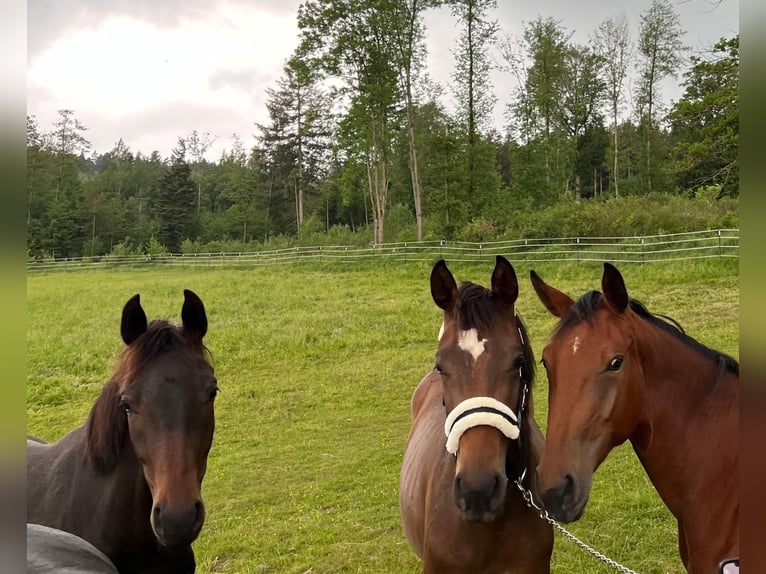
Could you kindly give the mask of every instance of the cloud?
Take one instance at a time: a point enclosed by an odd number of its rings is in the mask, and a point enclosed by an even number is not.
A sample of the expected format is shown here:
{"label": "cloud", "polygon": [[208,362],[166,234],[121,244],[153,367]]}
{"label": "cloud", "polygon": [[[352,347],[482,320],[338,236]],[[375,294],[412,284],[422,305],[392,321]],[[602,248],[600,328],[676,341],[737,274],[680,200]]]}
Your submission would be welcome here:
{"label": "cloud", "polygon": [[75,30],[98,27],[102,21],[111,17],[125,17],[154,23],[161,27],[174,27],[184,20],[197,19],[204,19],[217,11],[247,7],[282,18],[287,17],[293,18],[302,0],[267,0],[216,2],[207,0],[34,0],[27,3],[27,50],[29,59],[33,59],[50,45],[53,39],[69,34]]}
{"label": "cloud", "polygon": [[[29,113],[37,114],[41,126],[50,126],[56,120],[56,110],[66,108],[74,110],[77,117],[92,129],[90,133],[94,149],[105,152],[121,136],[134,150],[138,145],[130,136],[143,129],[153,137],[157,135],[154,123],[158,120],[157,110],[166,110],[166,117],[176,118],[178,129],[166,142],[156,142],[153,148],[167,154],[174,145],[181,130],[211,131],[220,138],[228,138],[236,126],[239,134],[246,136],[254,121],[266,122],[265,88],[276,85],[284,64],[297,44],[297,28],[294,14],[281,15],[248,5],[220,4],[203,18],[179,17],[167,22],[141,19],[139,10],[130,15],[120,12],[110,13],[92,25],[73,29],[54,40],[29,63],[27,76]],[[178,110],[188,111],[189,117],[180,116]],[[126,131],[112,132],[119,125]],[[102,136],[109,125],[109,136]]]}

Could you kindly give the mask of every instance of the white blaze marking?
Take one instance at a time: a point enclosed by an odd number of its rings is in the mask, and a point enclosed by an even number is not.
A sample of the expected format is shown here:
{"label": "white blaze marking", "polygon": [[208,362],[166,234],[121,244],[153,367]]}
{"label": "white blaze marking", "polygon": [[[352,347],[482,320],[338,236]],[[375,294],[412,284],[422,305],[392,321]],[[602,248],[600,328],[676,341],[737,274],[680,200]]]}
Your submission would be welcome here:
{"label": "white blaze marking", "polygon": [[477,330],[475,329],[470,329],[465,331],[461,331],[458,340],[458,345],[461,349],[470,353],[475,361],[485,350],[484,346],[488,339],[479,340]]}
{"label": "white blaze marking", "polygon": [[573,355],[576,354],[580,344],[580,340],[579,336],[576,336],[574,340],[572,345],[572,349]]}
{"label": "white blaze marking", "polygon": [[443,336],[445,325],[444,327],[444,322],[442,322],[439,332],[438,337],[439,342]]}

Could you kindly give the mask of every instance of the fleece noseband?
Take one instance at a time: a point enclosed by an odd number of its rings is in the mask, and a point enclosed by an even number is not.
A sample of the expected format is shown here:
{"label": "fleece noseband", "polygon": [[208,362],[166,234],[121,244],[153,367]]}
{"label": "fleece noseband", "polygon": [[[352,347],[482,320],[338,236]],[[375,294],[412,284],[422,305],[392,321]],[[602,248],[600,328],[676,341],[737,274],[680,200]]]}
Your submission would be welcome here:
{"label": "fleece noseband", "polygon": [[447,437],[446,448],[450,454],[457,454],[460,438],[467,430],[476,426],[491,426],[497,429],[510,439],[517,439],[519,435],[519,426],[517,416],[507,405],[491,397],[480,396],[468,398],[457,405],[447,416],[444,429]]}

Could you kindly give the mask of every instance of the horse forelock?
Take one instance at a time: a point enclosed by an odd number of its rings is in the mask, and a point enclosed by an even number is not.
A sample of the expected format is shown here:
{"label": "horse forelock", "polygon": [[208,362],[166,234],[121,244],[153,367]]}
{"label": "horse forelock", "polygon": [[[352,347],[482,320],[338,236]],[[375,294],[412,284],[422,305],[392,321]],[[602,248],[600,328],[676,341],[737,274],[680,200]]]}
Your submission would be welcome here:
{"label": "horse forelock", "polygon": [[500,323],[504,321],[514,321],[520,335],[524,359],[522,367],[522,378],[531,385],[535,376],[535,360],[526,327],[520,316],[516,313],[513,305],[509,305],[504,301],[494,296],[491,290],[471,282],[465,281],[460,284],[455,310],[456,316],[460,330],[476,329],[485,334],[489,333]]}
{"label": "horse forelock", "polygon": [[147,331],[121,352],[115,369],[92,408],[86,424],[87,452],[96,469],[103,473],[109,473],[114,468],[121,453],[128,436],[128,426],[127,415],[120,405],[121,396],[127,384],[137,379],[140,373],[161,355],[173,351],[184,353],[190,356],[200,354],[209,362],[209,350],[200,342],[186,336],[181,328],[164,320],[153,320],[148,326]]}
{"label": "horse forelock", "polygon": [[512,307],[507,305],[497,298],[493,297],[492,292],[484,287],[470,282],[462,282],[459,287],[456,309],[460,330],[476,329],[482,331],[491,331],[499,321],[506,318],[508,314],[513,312]]}

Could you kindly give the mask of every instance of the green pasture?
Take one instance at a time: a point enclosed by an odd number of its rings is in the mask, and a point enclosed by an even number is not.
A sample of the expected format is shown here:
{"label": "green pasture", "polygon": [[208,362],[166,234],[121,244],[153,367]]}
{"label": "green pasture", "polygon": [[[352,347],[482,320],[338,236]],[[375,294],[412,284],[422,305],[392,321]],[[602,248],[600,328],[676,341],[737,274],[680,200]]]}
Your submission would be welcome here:
{"label": "green pasture", "polygon": [[[432,366],[441,316],[429,293],[429,263],[382,263],[348,266],[333,264],[278,266],[254,269],[175,269],[85,272],[30,275],[27,281],[27,432],[53,442],[84,420],[120,349],[119,323],[122,305],[137,292],[149,317],[179,320],[184,287],[199,293],[208,310],[209,332],[206,342],[212,352],[221,391],[216,408],[217,427],[203,490],[208,513],[205,526],[195,546],[199,572],[322,574],[327,573],[419,573],[420,564],[404,538],[398,511],[398,475],[410,421],[410,396],[416,385]],[[642,573],[682,573],[676,546],[676,527],[628,446],[623,444],[598,471],[586,515],[569,529],[600,551]],[[738,357],[739,280],[737,259],[620,266],[630,293],[656,312],[671,315],[703,343]],[[526,321],[537,358],[555,321],[538,301],[528,279],[529,267],[519,262],[520,296],[517,309]],[[534,268],[546,281],[574,296],[600,285],[600,264],[543,264]],[[560,573],[605,573],[613,571],[557,535],[551,570]],[[466,279],[487,285],[494,264],[489,261],[482,264],[449,264],[458,280]],[[546,383],[539,376],[534,391],[537,417],[544,429],[547,408]]]}

